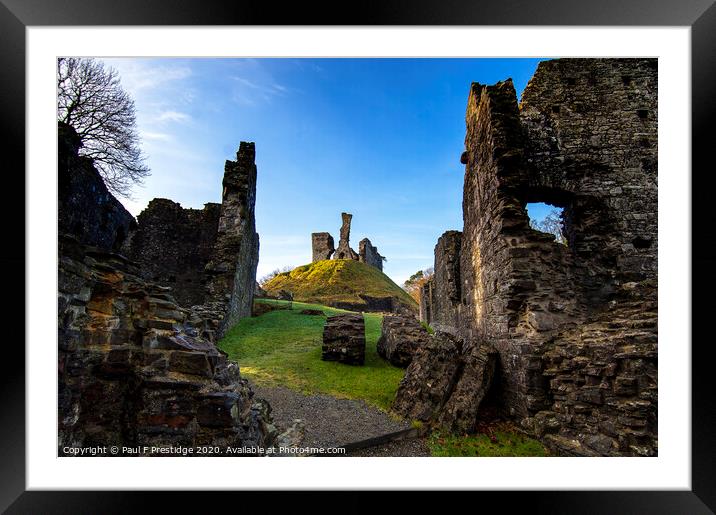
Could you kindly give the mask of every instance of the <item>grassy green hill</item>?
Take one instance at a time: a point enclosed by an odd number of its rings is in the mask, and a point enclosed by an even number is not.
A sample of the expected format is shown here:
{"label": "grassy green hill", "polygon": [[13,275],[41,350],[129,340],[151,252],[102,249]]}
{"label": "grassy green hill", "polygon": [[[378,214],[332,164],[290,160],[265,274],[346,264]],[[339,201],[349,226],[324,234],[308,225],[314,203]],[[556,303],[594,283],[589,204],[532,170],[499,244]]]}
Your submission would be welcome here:
{"label": "grassy green hill", "polygon": [[417,310],[417,305],[413,299],[387,276],[376,268],[354,260],[325,260],[298,267],[291,271],[279,274],[263,286],[269,295],[275,295],[281,290],[289,290],[297,301],[316,303],[356,310],[374,311],[361,295],[376,299],[394,298],[394,303],[398,303],[412,310]]}

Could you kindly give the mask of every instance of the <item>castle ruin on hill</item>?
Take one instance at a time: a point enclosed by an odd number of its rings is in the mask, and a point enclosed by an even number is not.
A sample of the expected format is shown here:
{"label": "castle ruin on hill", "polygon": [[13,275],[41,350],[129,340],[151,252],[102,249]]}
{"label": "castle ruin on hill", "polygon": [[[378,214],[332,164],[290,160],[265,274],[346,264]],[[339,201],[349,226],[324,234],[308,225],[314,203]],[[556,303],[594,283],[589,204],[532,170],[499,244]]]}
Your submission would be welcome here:
{"label": "castle ruin on hill", "polygon": [[341,213],[342,223],[340,230],[340,236],[338,248],[334,248],[334,240],[330,233],[324,232],[312,233],[312,262],[333,259],[349,259],[362,262],[374,267],[382,271],[385,258],[379,254],[377,247],[373,246],[369,239],[365,238],[359,242],[359,251],[357,254],[350,246],[350,232],[352,217],[354,215],[347,213]]}
{"label": "castle ruin on hill", "polygon": [[[434,247],[434,275],[420,290],[420,318],[436,331],[429,337],[415,320],[386,319],[378,353],[407,368],[391,408],[400,415],[463,434],[474,430],[486,406],[492,407],[546,444],[554,454],[573,456],[658,456],[657,228],[657,59],[559,59],[541,62],[519,101],[511,79],[493,85],[471,84],[467,105],[461,230],[444,231]],[[91,160],[78,154],[80,139],[71,127],[60,123],[58,143],[58,447],[117,446],[270,446],[277,437],[266,402],[257,400],[237,365],[215,346],[218,339],[252,310],[259,245],[255,224],[256,174],[254,143],[241,142],[235,160],[225,164],[220,203],[207,203],[203,209],[186,209],[169,199],[154,199],[136,219],[109,193]],[[349,243],[352,214],[343,213],[338,247],[330,233],[312,233],[312,260],[353,259],[382,270],[384,258],[366,237],[355,252]],[[566,246],[530,226],[526,204],[541,201],[561,208]],[[409,333],[418,334],[419,344],[398,339]]]}
{"label": "castle ruin on hill", "polygon": [[[497,354],[496,377],[488,397],[507,415],[544,441],[557,454],[587,456],[653,456],[657,454],[657,59],[559,59],[540,63],[519,104],[511,79],[491,86],[473,83],[467,104],[465,150],[460,161],[465,164],[462,231],[447,231],[435,245],[434,277],[421,289],[421,316],[431,327],[460,341],[446,359],[457,364],[447,369],[440,392],[426,378],[431,364],[437,364],[442,348],[427,350],[414,359],[399,390],[394,406],[398,412],[416,414],[460,430],[474,429],[477,400],[474,393],[489,360],[486,348]],[[561,207],[567,246],[556,243],[553,236],[530,228],[526,203],[543,202]]]}

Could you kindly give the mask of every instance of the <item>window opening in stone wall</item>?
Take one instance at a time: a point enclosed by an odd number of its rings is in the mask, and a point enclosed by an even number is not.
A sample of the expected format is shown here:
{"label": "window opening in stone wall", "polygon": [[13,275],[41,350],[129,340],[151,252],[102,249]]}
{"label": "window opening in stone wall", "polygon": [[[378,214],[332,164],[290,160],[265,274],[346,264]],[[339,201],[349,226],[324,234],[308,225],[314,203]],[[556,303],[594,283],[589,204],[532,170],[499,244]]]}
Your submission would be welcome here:
{"label": "window opening in stone wall", "polygon": [[537,202],[533,203],[527,203],[527,210],[530,221],[530,227],[541,232],[553,235],[557,243],[567,245],[567,240],[564,233],[563,216],[563,208],[542,202]]}

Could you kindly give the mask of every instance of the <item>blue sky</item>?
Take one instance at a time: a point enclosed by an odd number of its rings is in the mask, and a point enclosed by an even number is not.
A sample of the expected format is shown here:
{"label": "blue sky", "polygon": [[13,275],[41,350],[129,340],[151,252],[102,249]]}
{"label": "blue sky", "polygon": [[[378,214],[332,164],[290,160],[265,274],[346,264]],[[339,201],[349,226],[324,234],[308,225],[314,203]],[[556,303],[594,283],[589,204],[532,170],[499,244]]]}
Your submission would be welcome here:
{"label": "blue sky", "polygon": [[329,231],[337,241],[342,211],[354,213],[350,243],[357,250],[359,241],[367,236],[387,259],[384,271],[399,284],[416,271],[432,266],[434,244],[443,231],[462,228],[461,204],[464,167],[458,162],[464,146],[466,102],[471,82],[492,83],[512,77],[519,96],[536,69],[537,59],[138,59],[105,59],[106,63],[118,70],[124,88],[134,97],[142,145],[152,172],[142,188],[135,188],[132,201],[122,201],[135,216],[155,197],[170,198],[186,207],[201,208],[205,202],[220,202],[224,160],[234,158],[240,141],[255,141],[258,172],[256,219],[260,240],[259,278],[276,268],[301,265],[311,261],[311,232]]}

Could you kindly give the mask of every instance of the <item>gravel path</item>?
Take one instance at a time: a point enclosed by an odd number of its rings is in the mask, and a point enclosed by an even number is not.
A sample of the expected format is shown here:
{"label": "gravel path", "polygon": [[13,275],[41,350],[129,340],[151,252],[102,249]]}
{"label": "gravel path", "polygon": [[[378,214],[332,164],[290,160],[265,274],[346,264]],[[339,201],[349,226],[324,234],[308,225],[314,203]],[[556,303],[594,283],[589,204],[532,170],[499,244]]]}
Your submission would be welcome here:
{"label": "gravel path", "polygon": [[[305,426],[305,438],[301,445],[323,447],[338,446],[409,428],[409,423],[395,419],[386,413],[361,401],[346,399],[339,399],[326,394],[306,395],[285,387],[260,387],[252,384],[256,397],[266,399],[271,405],[274,422],[281,431],[292,424],[294,419],[303,419]],[[396,446],[392,449],[396,452],[424,452],[421,446],[410,441],[402,441],[375,448],[377,453],[382,447]],[[420,455],[424,454],[366,454],[370,450],[363,449],[352,452],[352,456],[390,455],[405,456]]]}

